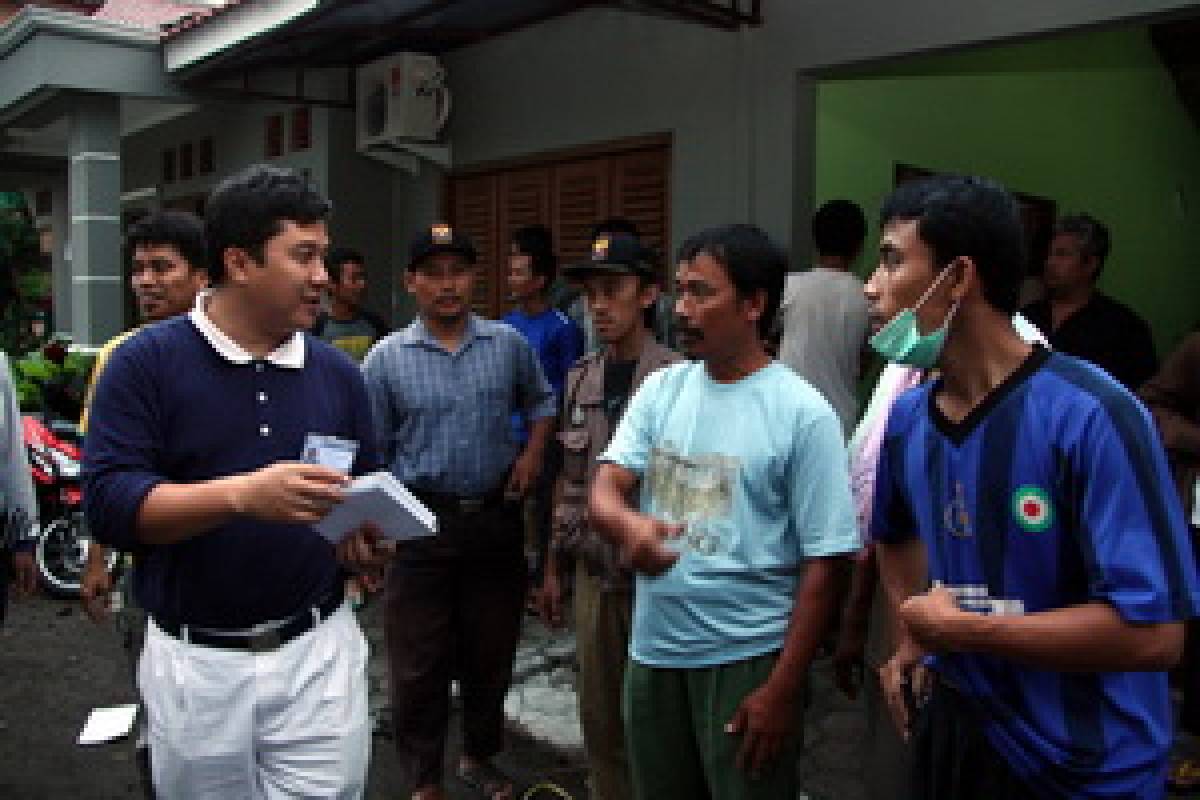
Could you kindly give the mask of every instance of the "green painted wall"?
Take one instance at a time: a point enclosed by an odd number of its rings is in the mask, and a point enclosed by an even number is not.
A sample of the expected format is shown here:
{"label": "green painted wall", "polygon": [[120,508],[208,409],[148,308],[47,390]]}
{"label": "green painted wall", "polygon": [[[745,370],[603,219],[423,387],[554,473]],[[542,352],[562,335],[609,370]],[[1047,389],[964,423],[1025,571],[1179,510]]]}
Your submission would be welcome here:
{"label": "green painted wall", "polygon": [[[1131,305],[1153,324],[1161,357],[1200,319],[1200,130],[1178,100],[1170,77],[1156,56],[1145,29],[1128,29],[916,59],[864,74],[823,81],[818,94],[816,201],[842,197],[854,198],[873,218],[892,183],[896,162],[938,170],[988,175],[1017,190],[1054,199],[1060,212],[1089,211],[1110,226],[1114,246],[1100,283],[1101,288]],[[877,233],[873,227],[858,271],[870,272]]]}

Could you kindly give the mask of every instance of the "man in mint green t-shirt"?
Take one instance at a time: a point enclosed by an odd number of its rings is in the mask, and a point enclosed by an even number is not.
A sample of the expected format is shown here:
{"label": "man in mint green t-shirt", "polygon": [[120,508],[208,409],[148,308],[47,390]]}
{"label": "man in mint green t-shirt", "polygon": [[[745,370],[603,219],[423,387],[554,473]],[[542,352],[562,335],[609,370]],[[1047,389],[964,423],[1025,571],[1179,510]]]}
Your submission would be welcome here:
{"label": "man in mint green t-shirt", "polygon": [[[663,369],[648,378],[633,398],[606,452],[592,489],[590,512],[595,527],[618,544],[637,573],[633,629],[623,706],[636,797],[657,800],[780,798],[796,796],[795,759],[800,738],[800,686],[835,611],[847,555],[859,547],[840,420],[818,391],[763,350],[763,333],[777,312],[787,261],[782,253],[757,227],[738,225],[708,230],[682,246],[677,276],[677,340],[693,361]],[[628,501],[639,490],[637,509]]]}

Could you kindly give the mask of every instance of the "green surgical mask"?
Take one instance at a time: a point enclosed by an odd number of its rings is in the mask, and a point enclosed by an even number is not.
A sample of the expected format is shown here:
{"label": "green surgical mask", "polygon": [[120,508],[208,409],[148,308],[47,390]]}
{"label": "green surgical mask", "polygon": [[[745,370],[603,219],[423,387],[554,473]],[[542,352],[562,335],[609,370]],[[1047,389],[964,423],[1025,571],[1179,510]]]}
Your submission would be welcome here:
{"label": "green surgical mask", "polygon": [[953,304],[941,326],[925,334],[919,332],[916,312],[924,303],[953,266],[948,264],[913,307],[901,311],[870,339],[870,344],[875,351],[890,362],[906,365],[922,369],[930,369],[935,366],[945,343],[949,325],[958,307],[958,301]]}

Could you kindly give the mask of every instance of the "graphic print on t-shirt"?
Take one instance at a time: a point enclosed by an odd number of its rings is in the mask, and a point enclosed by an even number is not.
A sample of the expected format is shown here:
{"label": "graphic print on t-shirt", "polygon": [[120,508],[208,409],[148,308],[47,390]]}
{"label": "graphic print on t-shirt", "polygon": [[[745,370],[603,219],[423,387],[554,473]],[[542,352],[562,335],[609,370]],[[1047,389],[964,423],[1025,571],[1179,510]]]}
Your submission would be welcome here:
{"label": "graphic print on t-shirt", "polygon": [[1016,522],[1026,531],[1036,533],[1048,529],[1054,520],[1053,507],[1049,494],[1042,488],[1027,485],[1019,487],[1014,493],[1012,501],[1013,514]]}
{"label": "graphic print on t-shirt", "polygon": [[955,481],[955,488],[953,498],[945,505],[943,513],[943,520],[946,532],[952,536],[960,538],[969,538],[973,536],[973,528],[971,518],[970,509],[967,503],[964,484],[960,481]]}
{"label": "graphic print on t-shirt", "polygon": [[330,343],[347,354],[357,363],[361,362],[375,341],[374,337],[370,335],[355,335],[331,338]]}
{"label": "graphic print on t-shirt", "polygon": [[646,479],[652,507],[657,514],[669,521],[684,524],[686,528],[680,540],[683,547],[707,556],[727,551],[731,544],[722,533],[721,522],[728,522],[732,511],[734,482],[741,464],[740,458],[719,454],[683,455],[673,443],[665,440],[662,445],[651,449]]}

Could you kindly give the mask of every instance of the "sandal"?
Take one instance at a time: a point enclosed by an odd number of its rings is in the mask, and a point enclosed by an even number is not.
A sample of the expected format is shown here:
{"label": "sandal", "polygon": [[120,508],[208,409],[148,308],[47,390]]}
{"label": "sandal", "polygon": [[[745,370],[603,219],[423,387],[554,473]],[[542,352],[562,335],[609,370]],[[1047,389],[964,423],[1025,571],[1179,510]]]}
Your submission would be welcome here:
{"label": "sandal", "polygon": [[1200,764],[1194,758],[1181,758],[1172,764],[1167,781],[1167,787],[1169,791],[1177,793],[1187,793],[1200,789]]}
{"label": "sandal", "polygon": [[485,800],[516,800],[514,795],[515,789],[514,782],[491,763],[487,761],[479,762],[468,768],[460,764],[457,770],[457,776],[459,780]]}

